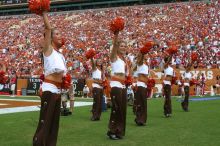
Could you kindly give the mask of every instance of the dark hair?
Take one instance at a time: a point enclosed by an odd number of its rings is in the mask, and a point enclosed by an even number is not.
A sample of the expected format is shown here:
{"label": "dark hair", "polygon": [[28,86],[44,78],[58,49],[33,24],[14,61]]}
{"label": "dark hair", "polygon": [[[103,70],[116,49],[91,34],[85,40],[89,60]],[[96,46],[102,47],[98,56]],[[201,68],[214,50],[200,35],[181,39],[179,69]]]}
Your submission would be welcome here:
{"label": "dark hair", "polygon": [[[103,65],[101,63],[100,68],[102,71],[103,69]],[[96,67],[97,66],[98,58],[95,62]]]}
{"label": "dark hair", "polygon": [[169,59],[169,57],[165,57],[164,60],[165,63],[167,63]]}

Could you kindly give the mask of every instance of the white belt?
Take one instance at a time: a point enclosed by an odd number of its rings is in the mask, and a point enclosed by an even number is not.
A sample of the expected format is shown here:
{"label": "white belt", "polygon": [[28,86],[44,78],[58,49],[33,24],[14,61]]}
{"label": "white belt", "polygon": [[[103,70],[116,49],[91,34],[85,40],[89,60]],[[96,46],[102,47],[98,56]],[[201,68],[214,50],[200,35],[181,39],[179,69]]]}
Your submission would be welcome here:
{"label": "white belt", "polygon": [[171,85],[171,81],[164,80],[163,83],[166,85]]}
{"label": "white belt", "polygon": [[184,83],[184,86],[190,86],[189,83]]}
{"label": "white belt", "polygon": [[141,86],[142,87],[147,88],[147,86],[144,82],[138,81],[137,82],[137,86]]}
{"label": "white belt", "polygon": [[92,87],[95,88],[95,87],[98,88],[102,89],[103,87],[96,83],[92,83]]}
{"label": "white belt", "polygon": [[53,84],[45,82],[43,82],[42,87],[42,91],[44,92],[45,91],[49,91],[53,93],[60,94],[61,92],[61,90],[59,89]]}
{"label": "white belt", "polygon": [[110,85],[111,89],[113,87],[123,88],[126,88],[126,86],[122,84],[118,81],[110,81]]}

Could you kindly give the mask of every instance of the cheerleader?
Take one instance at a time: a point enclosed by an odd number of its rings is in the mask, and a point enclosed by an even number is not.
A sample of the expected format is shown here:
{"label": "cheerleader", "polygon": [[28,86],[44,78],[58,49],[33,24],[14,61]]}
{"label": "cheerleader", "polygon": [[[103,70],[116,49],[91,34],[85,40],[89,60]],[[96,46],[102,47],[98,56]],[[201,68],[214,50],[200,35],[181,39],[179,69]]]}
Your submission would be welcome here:
{"label": "cheerleader", "polygon": [[176,81],[175,77],[175,73],[173,67],[171,67],[172,61],[172,56],[178,52],[177,47],[175,45],[171,45],[170,48],[169,48],[165,51],[165,55],[166,55],[164,59],[164,68],[163,73],[164,71],[163,86],[163,90],[165,98],[164,105],[164,113],[165,117],[171,117],[172,112],[171,97],[171,88],[172,84],[176,82],[175,79]]}
{"label": "cheerleader", "polygon": [[145,57],[144,59],[144,54],[140,53],[139,53],[137,61],[137,72],[138,76],[137,83],[137,90],[135,95],[136,103],[136,116],[135,121],[138,126],[142,126],[146,125],[147,117],[147,83],[148,79],[149,69],[148,65],[145,63],[148,61],[144,61],[147,59]]}
{"label": "cheerleader", "polygon": [[164,68],[164,72],[163,87],[164,94],[165,98],[164,107],[164,113],[165,117],[171,117],[172,112],[171,97],[171,83],[172,79],[174,76],[174,70],[171,66],[171,64],[172,56],[168,56],[170,57],[165,57],[164,60],[165,63]]}
{"label": "cheerleader", "polygon": [[40,115],[37,129],[33,138],[33,145],[36,146],[51,145],[55,146],[57,142],[58,131],[59,127],[60,112],[61,104],[61,90],[62,82],[63,78],[67,71],[64,57],[60,52],[59,54],[58,50],[62,45],[62,40],[61,33],[57,30],[53,28],[52,27],[48,19],[46,11],[42,12],[42,16],[44,23],[45,28],[44,41],[43,51],[44,67],[45,78],[43,83],[42,86],[42,91],[41,104]]}
{"label": "cheerleader", "polygon": [[111,65],[112,71],[110,85],[111,89],[110,93],[112,104],[111,112],[109,122],[109,129],[107,133],[110,139],[115,140],[122,139],[124,135],[125,137],[126,118],[127,98],[127,93],[125,84],[126,66],[124,55],[125,55],[126,44],[123,42],[119,42],[118,37],[119,31],[118,31],[114,33],[113,48],[110,55]]}
{"label": "cheerleader", "polygon": [[92,86],[93,89],[92,90],[93,101],[92,114],[91,120],[93,121],[97,121],[100,120],[102,109],[103,90],[103,84],[102,86],[103,79],[103,75],[102,71],[101,60],[97,59],[95,62],[93,59],[94,58],[91,58],[92,68],[92,77],[93,81]]}
{"label": "cheerleader", "polygon": [[183,102],[181,104],[182,108],[184,111],[188,111],[189,97],[190,82],[190,81],[192,77],[192,73],[191,75],[190,70],[192,65],[190,64],[186,67],[186,71],[183,73],[183,77],[184,83],[183,82],[184,88],[184,92],[185,96]]}
{"label": "cheerleader", "polygon": [[183,110],[187,112],[188,111],[189,99],[190,83],[192,79],[192,73],[191,75],[190,71],[193,65],[196,61],[198,58],[198,56],[196,52],[192,52],[191,57],[191,62],[189,62],[186,68],[186,70],[183,74],[183,78],[184,84],[183,82],[184,88],[184,92],[185,96],[183,102],[181,104]]}

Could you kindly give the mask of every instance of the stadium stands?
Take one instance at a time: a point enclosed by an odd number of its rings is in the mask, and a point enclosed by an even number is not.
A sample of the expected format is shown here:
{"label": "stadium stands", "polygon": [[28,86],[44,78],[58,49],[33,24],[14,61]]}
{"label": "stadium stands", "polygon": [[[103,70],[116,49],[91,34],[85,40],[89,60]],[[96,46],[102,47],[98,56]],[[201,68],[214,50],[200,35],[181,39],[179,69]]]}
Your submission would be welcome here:
{"label": "stadium stands", "polygon": [[[151,64],[151,68],[157,68],[160,66],[161,58],[161,53],[170,41],[175,41],[179,46],[179,53],[173,61],[174,65],[178,59],[178,63],[183,66],[187,63],[187,57],[191,51],[197,50],[200,55],[200,62],[198,67],[203,68],[219,68],[220,66],[219,54],[220,50],[219,30],[220,26],[219,4],[208,4],[200,2],[198,3],[187,3],[153,6],[138,6],[107,9],[81,11],[54,13],[49,14],[53,25],[61,31],[66,40],[66,45],[59,51],[62,51],[66,57],[69,69],[74,68],[81,72],[87,71],[91,68],[88,61],[83,57],[84,51],[88,48],[96,48],[99,53],[97,57],[102,58],[104,66],[108,67],[108,56],[111,43],[111,39],[112,35],[108,28],[108,24],[111,19],[117,16],[121,16],[125,18],[126,22],[126,26],[121,36],[128,44],[128,54],[131,52],[137,52],[138,49],[147,38],[155,39],[159,44],[152,54],[149,64]],[[4,60],[8,67],[8,73],[16,72],[18,76],[30,76],[42,74],[41,61],[41,51],[38,42],[43,36],[43,29],[41,16],[33,15],[21,15],[17,16],[0,16],[0,60]]]}

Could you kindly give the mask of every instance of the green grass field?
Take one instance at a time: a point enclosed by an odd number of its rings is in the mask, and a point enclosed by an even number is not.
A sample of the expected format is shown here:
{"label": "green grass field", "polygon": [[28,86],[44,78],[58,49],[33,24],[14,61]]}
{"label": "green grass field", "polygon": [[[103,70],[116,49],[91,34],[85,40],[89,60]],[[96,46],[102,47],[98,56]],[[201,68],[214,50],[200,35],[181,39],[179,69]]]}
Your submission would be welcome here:
{"label": "green grass field", "polygon": [[[154,99],[148,100],[148,115],[147,126],[141,127],[137,127],[134,122],[134,116],[131,109],[131,106],[128,106],[127,116],[126,135],[123,140],[111,141],[106,135],[110,109],[102,114],[101,121],[93,122],[89,120],[91,115],[90,111],[92,106],[80,107],[76,107],[73,116],[61,117],[60,122],[60,126],[57,146],[114,146],[118,145],[127,146],[220,146],[220,100],[200,101],[194,101],[190,103],[190,112],[183,112],[177,99],[172,98],[173,114],[171,118],[164,118],[163,113],[163,99]],[[0,146],[32,146],[32,138],[37,126],[38,120],[39,112],[27,112],[23,113],[17,113],[0,115]]]}

